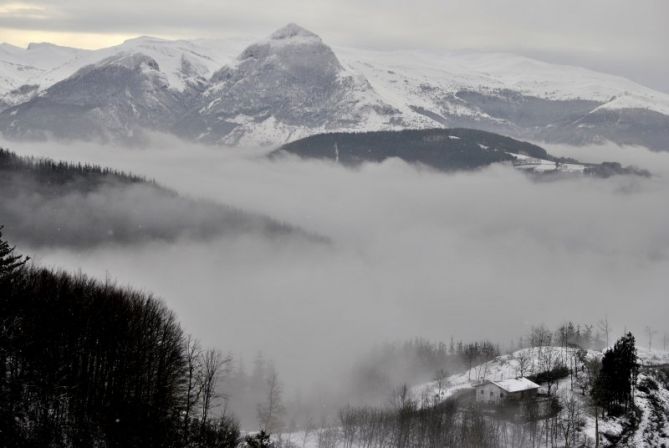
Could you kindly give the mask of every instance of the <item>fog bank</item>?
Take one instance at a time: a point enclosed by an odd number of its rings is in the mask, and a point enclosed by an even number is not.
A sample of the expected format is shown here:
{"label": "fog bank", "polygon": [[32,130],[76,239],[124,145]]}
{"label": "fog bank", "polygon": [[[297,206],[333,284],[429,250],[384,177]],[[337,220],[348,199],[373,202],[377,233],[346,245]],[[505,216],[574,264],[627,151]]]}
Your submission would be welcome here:
{"label": "fog bank", "polygon": [[331,239],[332,244],[244,236],[207,242],[152,243],[123,248],[105,248],[79,251],[21,248],[42,264],[82,271],[154,292],[176,311],[185,327],[205,343],[251,359],[258,349],[275,358],[286,383],[309,385],[315,380],[336,380],[335,375],[347,370],[352,357],[377,342],[421,336],[433,340],[488,338],[502,343],[516,339],[540,322],[552,325],[568,319],[594,322],[607,315],[616,334],[630,328],[644,341],[642,330],[648,324],[662,332],[666,328],[669,257],[669,153],[652,153],[641,148],[593,147],[586,148],[546,147],[554,155],[573,155],[584,161],[616,160],[651,170],[657,175],[649,179],[627,177],[536,182],[508,167],[495,167],[475,173],[446,174],[415,168],[396,160],[352,170],[328,163],[307,162],[292,158],[269,161],[256,149],[212,149],[171,141],[159,148],[132,150],[83,144],[8,144],[16,153],[100,164],[146,176],[181,193],[260,213]]}

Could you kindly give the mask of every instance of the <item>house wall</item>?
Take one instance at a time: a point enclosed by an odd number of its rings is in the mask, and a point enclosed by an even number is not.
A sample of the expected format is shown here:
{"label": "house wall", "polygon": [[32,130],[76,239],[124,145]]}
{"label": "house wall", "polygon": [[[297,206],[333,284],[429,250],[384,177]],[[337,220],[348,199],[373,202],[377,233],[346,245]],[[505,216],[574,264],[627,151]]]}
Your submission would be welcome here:
{"label": "house wall", "polygon": [[504,399],[520,400],[531,399],[535,398],[537,395],[537,390],[535,389],[526,390],[513,393],[509,393],[493,383],[488,383],[484,385],[476,387],[475,390],[476,401],[484,403],[497,403]]}
{"label": "house wall", "polygon": [[511,396],[521,399],[532,399],[536,398],[537,394],[537,389],[529,389],[531,390],[527,390],[517,393],[516,393]]}
{"label": "house wall", "polygon": [[476,401],[486,403],[497,403],[508,395],[507,392],[502,389],[494,384],[490,383],[486,384],[475,388],[476,394]]}

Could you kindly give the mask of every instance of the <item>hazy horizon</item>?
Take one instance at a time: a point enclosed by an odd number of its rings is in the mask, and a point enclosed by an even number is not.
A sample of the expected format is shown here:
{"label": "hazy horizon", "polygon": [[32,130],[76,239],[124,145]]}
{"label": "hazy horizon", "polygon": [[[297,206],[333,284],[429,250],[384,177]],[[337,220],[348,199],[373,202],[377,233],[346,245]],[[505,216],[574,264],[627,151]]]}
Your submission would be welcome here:
{"label": "hazy horizon", "polygon": [[[295,22],[316,32],[330,45],[383,50],[418,48],[436,50],[469,50],[510,52],[536,58],[548,62],[580,66],[625,77],[661,91],[669,92],[669,57],[664,49],[669,33],[662,19],[669,14],[669,4],[660,0],[646,0],[639,2],[593,0],[588,2],[575,1],[553,3],[516,0],[497,4],[482,0],[447,2],[424,0],[407,5],[395,1],[391,9],[377,0],[360,2],[321,0],[306,5],[297,0],[270,5],[257,0],[242,3],[204,1],[184,13],[178,1],[135,3],[127,0],[100,5],[92,11],[83,0],[54,1],[50,0],[32,0],[24,2],[10,2],[0,7],[0,41],[24,47],[30,42],[46,42],[83,48],[99,48],[119,44],[132,37],[148,35],[171,39],[213,38],[218,39],[238,38],[244,41],[256,41],[289,22]],[[149,24],[145,17],[155,17]]]}

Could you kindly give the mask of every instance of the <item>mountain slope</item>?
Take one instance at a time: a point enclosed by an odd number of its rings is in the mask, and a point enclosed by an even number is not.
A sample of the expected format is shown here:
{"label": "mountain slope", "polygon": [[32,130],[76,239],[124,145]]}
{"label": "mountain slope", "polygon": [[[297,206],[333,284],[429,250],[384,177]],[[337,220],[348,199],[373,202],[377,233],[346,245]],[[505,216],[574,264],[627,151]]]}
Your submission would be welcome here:
{"label": "mountain slope", "polygon": [[525,171],[544,174],[570,174],[579,173],[605,177],[617,174],[631,174],[649,176],[648,172],[629,167],[625,168],[616,163],[584,164],[572,159],[555,158],[542,148],[536,145],[489,132],[469,129],[428,129],[424,130],[382,131],[362,133],[335,133],[315,135],[283,145],[270,155],[275,158],[283,153],[293,154],[308,159],[328,160],[348,166],[353,166],[366,162],[381,162],[389,158],[398,158],[408,163],[424,165],[443,171],[469,170],[485,167],[495,163],[507,163]]}
{"label": "mountain slope", "polygon": [[[147,37],[132,39],[114,47],[94,51],[71,49],[41,44],[22,49],[6,45],[0,46],[0,111],[0,132],[16,139],[65,134],[61,129],[51,129],[51,115],[59,115],[59,107],[45,113],[39,102],[57,84],[67,81],[74,85],[82,68],[125,54],[142,55],[156,62],[163,87],[179,98],[170,120],[161,126],[141,120],[136,125],[207,143],[275,145],[322,132],[468,127],[535,141],[558,142],[578,145],[608,141],[646,146],[656,150],[669,150],[669,96],[622,78],[575,67],[545,63],[524,57],[500,53],[404,51],[370,51],[331,47],[315,34],[292,23],[239,52],[240,41],[170,41]],[[106,113],[86,125],[95,131],[72,129],[67,138],[107,140],[111,138],[129,139],[127,131],[117,124],[137,121],[132,107],[118,109],[112,120]],[[13,107],[21,105],[32,112],[18,114]],[[112,91],[110,87],[99,85],[97,90]],[[61,96],[65,106],[74,101]]]}
{"label": "mountain slope", "polygon": [[94,64],[102,60],[121,54],[131,54],[140,53],[156,61],[160,68],[170,89],[178,91],[204,83],[211,75],[227,59],[219,58],[218,54],[207,47],[194,42],[181,40],[171,41],[145,36],[128,40],[119,45],[86,53],[70,60],[63,64],[46,72],[43,76],[32,82],[39,85],[44,89],[55,83],[65,79],[87,65]]}
{"label": "mountain slope", "polygon": [[68,78],[52,86],[29,102],[10,108],[0,116],[0,125],[7,137],[42,139],[52,136],[61,139],[91,139],[125,141],[136,141],[144,130],[161,130],[166,132],[188,107],[194,94],[192,89],[181,92],[169,88],[169,82],[154,59],[141,53],[120,53],[97,63],[84,67]]}
{"label": "mountain slope", "polygon": [[208,239],[229,235],[252,234],[270,237],[284,235],[304,235],[300,231],[267,218],[206,201],[200,201],[180,196],[172,191],[138,177],[93,166],[85,166],[19,157],[8,151],[0,149],[0,224],[5,226],[4,232],[17,243],[36,246],[73,247],[92,247],[104,244],[133,244],[158,240],[173,241],[179,238]]}
{"label": "mountain slope", "polygon": [[195,139],[213,142],[238,143],[251,134],[251,141],[268,144],[310,134],[315,130],[338,129],[364,129],[378,124],[371,122],[377,120],[381,125],[389,123],[396,111],[380,100],[364,77],[344,69],[334,52],[316,35],[293,23],[273,33],[268,39],[253,44],[245,49],[233,64],[222,68],[213,75],[209,89],[204,93],[202,106],[187,123],[185,130]]}
{"label": "mountain slope", "polygon": [[0,111],[30,100],[53,85],[71,77],[84,67],[97,64],[106,59],[118,57],[123,54],[141,54],[156,61],[168,88],[177,92],[182,92],[189,88],[204,89],[213,72],[231,58],[227,55],[240,46],[236,42],[167,40],[143,36],[128,40],[119,45],[97,50],[83,50],[46,44],[30,44],[26,49],[0,44]]}
{"label": "mountain slope", "polygon": [[0,44],[0,98],[6,93],[23,85],[40,84],[39,80],[49,71],[89,53],[89,51],[43,43],[31,43],[25,49],[6,44]]}
{"label": "mountain slope", "polygon": [[607,141],[642,144],[655,149],[664,150],[669,148],[669,95],[654,91],[626,79],[575,67],[550,64],[510,54],[484,53],[376,52],[347,49],[337,49],[352,69],[363,73],[377,91],[393,106],[401,110],[404,117],[418,127],[428,126],[471,127],[541,141],[580,144]]}
{"label": "mountain slope", "polygon": [[[588,371],[583,364],[583,360],[602,359],[602,352],[589,350],[579,353],[578,349],[553,346],[543,346],[522,349],[510,354],[503,355],[477,365],[466,371],[440,380],[419,385],[411,389],[412,398],[420,403],[442,402],[471,392],[474,386],[488,380],[495,381],[523,376],[530,376],[549,371],[559,366],[574,366],[572,375],[566,370],[562,377],[543,384],[542,393],[549,393],[565,404],[572,401],[579,425],[577,430],[578,440],[583,440],[586,446],[594,446],[595,434],[595,419],[588,401],[588,386],[591,382]],[[669,352],[638,349],[639,361],[643,367],[637,382],[637,390],[634,400],[639,412],[615,417],[599,418],[600,446],[645,447],[661,447],[668,442],[669,421],[666,417],[669,412],[669,371],[661,365],[669,360]],[[540,442],[531,446],[547,446]]]}
{"label": "mountain slope", "polygon": [[[200,82],[209,78],[213,72],[230,59],[231,52],[236,50],[239,45],[234,42],[210,41],[201,40],[195,41],[178,40],[173,41],[144,36],[124,41],[122,44],[97,50],[87,50],[57,46],[50,44],[31,44],[25,49],[5,44],[0,44],[0,98],[9,91],[24,85],[37,85],[40,90],[45,90],[54,84],[71,76],[83,67],[96,63],[121,53],[142,53],[157,61],[169,81],[170,89],[183,90],[185,85],[194,81]],[[12,82],[2,82],[3,76],[8,79],[12,78]]]}

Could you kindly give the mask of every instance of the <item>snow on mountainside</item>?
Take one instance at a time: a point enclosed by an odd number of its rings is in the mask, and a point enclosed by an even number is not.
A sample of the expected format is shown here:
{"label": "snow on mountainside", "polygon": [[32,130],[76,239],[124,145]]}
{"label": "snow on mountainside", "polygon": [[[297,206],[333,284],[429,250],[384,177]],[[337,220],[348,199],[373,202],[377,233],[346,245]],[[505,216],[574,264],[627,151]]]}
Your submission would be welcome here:
{"label": "snow on mountainside", "polygon": [[234,143],[247,142],[271,144],[312,133],[332,129],[363,129],[390,126],[396,112],[381,100],[364,77],[343,67],[334,52],[317,35],[293,23],[273,33],[269,38],[255,43],[246,48],[233,63],[222,68],[213,75],[210,88],[204,94],[202,106],[194,115],[188,130],[196,139],[212,142]]}
{"label": "snow on mountainside", "polygon": [[0,96],[9,91],[26,84],[36,84],[45,73],[89,51],[82,50],[45,43],[32,43],[25,49],[6,44],[0,44]]}
{"label": "snow on mountainside", "polygon": [[[68,78],[82,68],[121,53],[141,53],[155,60],[167,77],[170,87],[180,91],[184,90],[188,82],[198,78],[207,80],[215,70],[219,69],[222,65],[232,60],[232,56],[241,46],[240,42],[201,39],[192,41],[184,40],[171,41],[147,36],[141,36],[124,42],[116,46],[95,50],[87,50],[63,47],[49,44],[31,44],[25,49],[5,44],[0,44],[0,96],[9,91],[25,84],[38,85],[41,90],[45,90],[54,84]],[[10,74],[13,81],[2,83],[3,77],[10,78]]]}
{"label": "snow on mountainside", "polygon": [[84,67],[91,66],[119,55],[140,54],[156,61],[168,88],[181,93],[191,87],[203,89],[213,71],[220,67],[226,60],[221,51],[211,50],[218,47],[229,48],[216,42],[201,41],[197,43],[188,41],[171,41],[148,37],[140,37],[126,41],[120,45],[93,51],[69,48],[46,44],[30,44],[26,50],[4,44],[0,46],[0,110],[28,102],[54,85],[73,76]]}
{"label": "snow on mountainside", "polygon": [[669,365],[669,351],[656,349],[648,349],[644,347],[637,347],[637,353],[641,363],[644,365]]}
{"label": "snow on mountainside", "polygon": [[389,99],[395,98],[401,103],[414,103],[425,106],[434,106],[428,92],[435,89],[443,93],[455,93],[468,90],[491,93],[497,91],[510,90],[526,96],[555,101],[584,100],[602,103],[606,107],[614,108],[639,107],[669,115],[669,95],[651,89],[624,78],[592,71],[584,68],[547,63],[508,53],[403,51],[369,51],[347,48],[336,48],[337,53],[354,69],[364,74],[374,86],[388,92]]}
{"label": "snow on mountainside", "polygon": [[219,67],[225,60],[214,55],[212,51],[206,47],[189,41],[172,41],[149,37],[140,37],[126,41],[120,45],[89,53],[82,57],[77,58],[47,73],[42,79],[42,85],[46,86],[66,78],[84,66],[121,53],[138,53],[149,57],[156,61],[161,71],[165,75],[169,88],[179,91],[185,90],[188,85],[206,82],[213,71]]}
{"label": "snow on mountainside", "polygon": [[[419,385],[412,388],[412,394],[416,400],[422,401],[423,397],[438,397],[441,401],[450,397],[459,390],[468,389],[486,380],[496,381],[536,374],[549,369],[559,363],[569,365],[569,358],[575,355],[577,349],[554,346],[544,346],[526,348],[507,354],[499,356],[489,361],[474,366],[464,372],[447,377],[441,383],[434,381]],[[655,366],[669,364],[669,351],[645,349],[637,346],[637,354],[640,364],[646,366]],[[602,352],[591,350],[586,350],[587,359],[602,358]]]}
{"label": "snow on mountainside", "polygon": [[[527,376],[549,370],[558,362],[568,363],[567,359],[574,354],[574,349],[548,346],[549,347],[535,347],[522,349],[513,353],[499,356],[491,360],[474,366],[464,372],[447,377],[441,382],[435,381],[416,386],[412,390],[412,394],[415,399],[421,402],[435,398],[441,401],[451,397],[459,391],[467,390],[487,380],[494,381],[516,378],[522,375]],[[587,351],[587,357],[601,357],[601,353],[593,351]]]}
{"label": "snow on mountainside", "polygon": [[[6,44],[0,44],[0,110],[28,101],[38,92],[39,85],[44,83],[42,78],[50,71],[88,52],[86,51],[44,43],[31,44],[25,49]],[[46,84],[52,84],[49,80]],[[73,74],[68,72],[67,76]]]}
{"label": "snow on mountainside", "polygon": [[179,92],[170,88],[169,79],[153,58],[140,53],[118,53],[106,59],[78,70],[75,74],[45,90],[28,102],[8,109],[9,113],[0,115],[0,126],[4,127],[5,135],[41,139],[52,137],[63,139],[94,139],[106,141],[123,141],[131,143],[144,138],[143,132],[147,129],[168,132],[169,128],[187,109],[195,94],[191,92]]}
{"label": "snow on mountainside", "polygon": [[[588,403],[585,386],[587,373],[577,355],[577,349],[571,348],[546,346],[521,349],[513,353],[499,356],[489,361],[476,365],[464,372],[447,377],[440,381],[435,381],[416,386],[411,389],[412,398],[420,403],[432,403],[447,400],[472,389],[476,385],[488,380],[497,381],[532,375],[549,370],[557,365],[574,366],[576,373],[573,378],[568,375],[552,385],[543,385],[542,393],[547,393],[550,386],[550,394],[567,400],[573,398],[578,404],[582,417],[583,426],[579,430],[582,438],[590,444],[585,446],[594,446],[595,434],[595,418]],[[654,366],[666,366],[669,361],[669,352],[660,350],[649,350],[637,346],[637,354],[642,367],[637,384],[637,391],[634,399],[639,411],[638,424],[629,426],[627,417],[606,417],[599,420],[599,429],[602,446],[647,447],[660,447],[669,442],[669,421],[666,417],[669,413],[669,384],[665,375]],[[586,359],[602,359],[602,352],[588,350],[584,352]]]}
{"label": "snow on mountainside", "polygon": [[[525,447],[543,448],[554,447],[588,447],[663,448],[669,443],[669,372],[659,368],[641,367],[633,400],[637,409],[619,417],[600,416],[596,425],[592,407],[588,399],[589,372],[582,363],[603,357],[601,352],[590,350],[578,353],[577,349],[553,346],[540,346],[518,350],[511,354],[503,355],[481,364],[473,366],[470,370],[436,381],[417,386],[410,390],[408,411],[406,420],[399,418],[399,424],[410,429],[412,404],[429,411],[423,421],[418,413],[415,439],[407,438],[429,444],[421,436],[425,434],[422,423],[429,427],[437,420],[429,420],[430,409],[444,412],[447,417],[454,409],[460,414],[453,420],[446,419],[446,431],[458,429],[459,420],[471,418],[472,386],[485,380],[496,381],[514,379],[523,371],[527,376],[561,365],[574,367],[572,376],[568,370],[562,372],[563,378],[555,378],[550,385],[546,384],[540,389],[536,400],[539,419],[526,421],[522,415],[524,406],[516,408],[513,401],[503,403],[501,407],[494,405],[484,405],[478,409],[482,418],[497,422],[489,429],[499,437],[497,444],[489,442],[486,446]],[[384,425],[373,418],[366,417],[369,407],[357,414],[354,408],[350,419],[339,418],[334,425],[324,425],[320,428],[309,427],[305,430],[275,435],[274,439],[283,446],[322,447],[324,443],[333,448],[360,448],[379,445],[378,440],[388,440],[373,434]],[[648,365],[650,361],[669,357],[669,351],[650,351],[637,347],[640,363]],[[386,431],[381,430],[378,434],[392,434],[396,429],[391,423]],[[483,446],[482,438],[470,446]],[[599,432],[599,445],[595,441],[596,427]]]}
{"label": "snow on mountainside", "polygon": [[[172,41],[148,37],[133,38],[117,46],[91,51],[35,43],[25,49],[0,44],[0,131],[16,139],[59,133],[47,127],[53,120],[30,119],[29,114],[19,114],[14,108],[36,101],[58,83],[72,79],[80,69],[120,54],[138,54],[155,61],[166,89],[185,97],[189,110],[179,110],[182,115],[162,128],[182,137],[209,143],[274,145],[321,132],[446,127],[470,127],[537,141],[582,144],[605,141],[643,145],[658,150],[669,150],[669,96],[622,78],[576,67],[551,64],[511,54],[470,52],[376,51],[329,47],[319,36],[292,23],[266,38],[250,44],[243,41],[183,40]],[[99,122],[95,128],[104,129],[104,139],[114,136],[115,129],[106,129],[107,123]],[[88,131],[78,137],[73,129],[71,138],[95,138]]]}

